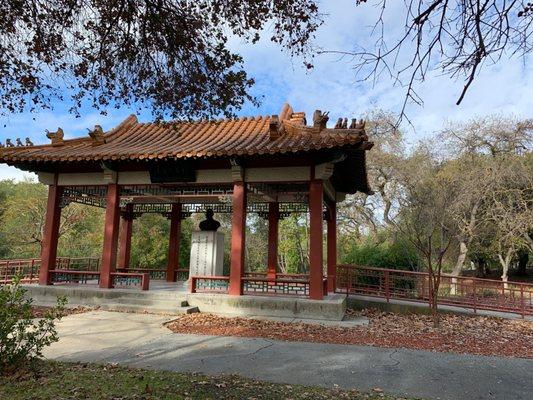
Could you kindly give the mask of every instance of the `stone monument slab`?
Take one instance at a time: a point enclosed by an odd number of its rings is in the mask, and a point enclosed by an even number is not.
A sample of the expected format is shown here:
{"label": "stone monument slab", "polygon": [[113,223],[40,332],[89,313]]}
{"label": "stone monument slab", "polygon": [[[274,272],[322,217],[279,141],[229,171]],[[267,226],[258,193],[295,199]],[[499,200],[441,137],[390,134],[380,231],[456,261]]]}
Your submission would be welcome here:
{"label": "stone monument slab", "polygon": [[224,245],[224,233],[215,231],[193,231],[192,235],[189,272],[189,278],[192,276],[223,276]]}

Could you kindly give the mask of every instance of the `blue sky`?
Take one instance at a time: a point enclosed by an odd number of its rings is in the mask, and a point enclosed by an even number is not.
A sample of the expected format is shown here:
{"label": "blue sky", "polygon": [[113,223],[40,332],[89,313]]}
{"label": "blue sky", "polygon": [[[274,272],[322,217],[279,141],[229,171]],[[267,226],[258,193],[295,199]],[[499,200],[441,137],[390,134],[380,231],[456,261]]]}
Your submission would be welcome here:
{"label": "blue sky", "polygon": [[[353,69],[353,61],[330,55],[319,55],[314,59],[315,68],[309,72],[302,65],[301,60],[291,58],[278,47],[265,39],[253,46],[234,39],[230,46],[244,56],[246,71],[257,81],[252,94],[261,97],[262,103],[258,108],[248,104],[241,110],[240,115],[262,115],[279,113],[283,103],[288,101],[296,111],[305,111],[310,117],[315,109],[330,111],[330,125],[339,117],[359,117],[369,110],[376,107],[398,112],[403,104],[404,89],[385,78],[376,84],[358,82]],[[533,118],[533,65],[521,58],[507,58],[493,66],[486,66],[477,77],[466,98],[460,106],[454,105],[464,82],[434,73],[419,87],[418,92],[424,100],[424,106],[410,105],[406,112],[415,127],[404,126],[406,135],[410,144],[437,131],[447,120],[465,120],[478,116],[495,113],[510,114],[526,118]],[[84,108],[79,119],[68,113],[68,106],[56,103],[53,110],[42,111],[37,114],[26,113],[13,115],[0,121],[0,141],[4,142],[6,138],[29,137],[36,143],[47,143],[44,129],[55,130],[59,126],[64,128],[66,139],[87,135],[87,129],[99,123],[106,130],[115,126],[134,111],[126,108],[109,110],[107,116],[103,116],[93,109]],[[367,47],[376,40],[371,33],[371,26],[377,11],[370,3],[356,8],[354,0],[321,1],[321,11],[326,13],[324,25],[318,30],[315,46],[322,49],[351,51],[360,45]],[[397,17],[404,2],[395,2],[385,17],[389,29],[384,33],[389,37],[395,37],[403,27],[402,18]],[[21,179],[26,173],[4,165],[0,165],[0,179]],[[140,120],[149,121],[151,116],[145,112],[139,115]]]}

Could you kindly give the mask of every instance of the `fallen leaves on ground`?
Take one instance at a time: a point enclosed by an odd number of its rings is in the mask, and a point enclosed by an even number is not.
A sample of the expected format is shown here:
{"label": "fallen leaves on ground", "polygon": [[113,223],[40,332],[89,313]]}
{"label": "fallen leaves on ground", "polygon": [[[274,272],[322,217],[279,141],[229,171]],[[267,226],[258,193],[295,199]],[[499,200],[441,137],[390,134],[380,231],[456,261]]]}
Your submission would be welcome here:
{"label": "fallen leaves on ground", "polygon": [[[84,307],[79,306],[72,308],[65,308],[62,314],[64,316],[83,313],[91,311],[96,308]],[[31,306],[33,318],[43,318],[48,311],[52,309],[52,307],[44,306]]]}
{"label": "fallen leaves on ground", "polygon": [[224,317],[203,313],[183,315],[167,324],[168,328],[175,333],[251,337],[259,337],[278,340],[378,346],[379,347],[396,347],[445,352],[527,358],[533,358],[533,321],[504,319],[492,317],[445,314],[441,316],[441,322],[438,328],[433,327],[433,321],[431,316],[416,314],[401,314],[387,313],[371,309],[361,311],[347,310],[348,317],[365,316],[369,318],[369,326],[337,327],[303,323],[291,323],[239,317]]}

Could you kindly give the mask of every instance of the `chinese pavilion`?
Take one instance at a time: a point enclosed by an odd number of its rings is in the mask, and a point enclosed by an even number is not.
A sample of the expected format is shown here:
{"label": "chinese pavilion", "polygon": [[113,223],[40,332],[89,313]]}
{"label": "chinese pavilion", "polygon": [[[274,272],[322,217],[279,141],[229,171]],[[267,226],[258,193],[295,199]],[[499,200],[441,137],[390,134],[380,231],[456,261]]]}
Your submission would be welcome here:
{"label": "chinese pavilion", "polygon": [[[290,213],[309,212],[310,228],[309,275],[304,279],[305,295],[312,299],[320,299],[335,288],[336,254],[336,205],[347,193],[370,192],[365,169],[365,152],[371,148],[362,121],[339,119],[334,128],[327,128],[328,115],[317,110],[308,126],[304,112],[295,112],[286,104],[279,115],[212,121],[141,123],[132,115],[107,133],[98,125],[84,138],[65,140],[62,128],[46,134],[52,143],[34,146],[28,139],[25,146],[19,139],[16,147],[10,142],[0,149],[0,161],[24,170],[38,173],[39,181],[49,186],[39,279],[41,285],[54,284],[60,216],[62,208],[72,202],[76,202],[105,208],[104,239],[98,281],[101,288],[112,288],[120,275],[118,271],[128,269],[133,219],[143,213],[161,213],[171,219],[166,281],[174,281],[178,267],[180,220],[210,207],[216,212],[232,213],[230,277],[205,277],[227,281],[227,293],[240,296],[252,282],[246,279],[244,250],[246,213],[258,213],[269,220],[267,280],[274,287],[279,279],[277,270],[278,220]],[[327,269],[324,275],[323,256],[323,220],[327,223]]]}

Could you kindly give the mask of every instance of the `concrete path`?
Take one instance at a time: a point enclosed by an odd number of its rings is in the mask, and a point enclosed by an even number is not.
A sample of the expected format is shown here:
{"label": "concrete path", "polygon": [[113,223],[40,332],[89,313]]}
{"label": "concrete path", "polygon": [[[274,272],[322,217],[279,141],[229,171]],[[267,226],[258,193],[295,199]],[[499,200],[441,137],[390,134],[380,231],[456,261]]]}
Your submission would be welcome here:
{"label": "concrete path", "polygon": [[212,375],[225,374],[237,374],[256,379],[292,384],[315,385],[369,390],[378,387],[392,394],[434,399],[480,399],[531,400],[533,392],[533,360],[461,355],[401,349],[388,349],[363,346],[284,342],[262,339],[173,334],[161,325],[170,318],[152,315],[131,314],[97,311],[88,313],[68,316],[58,325],[61,340],[50,347],[45,353],[47,357],[59,360],[109,363],[119,363],[135,367],[180,371],[199,372]]}

